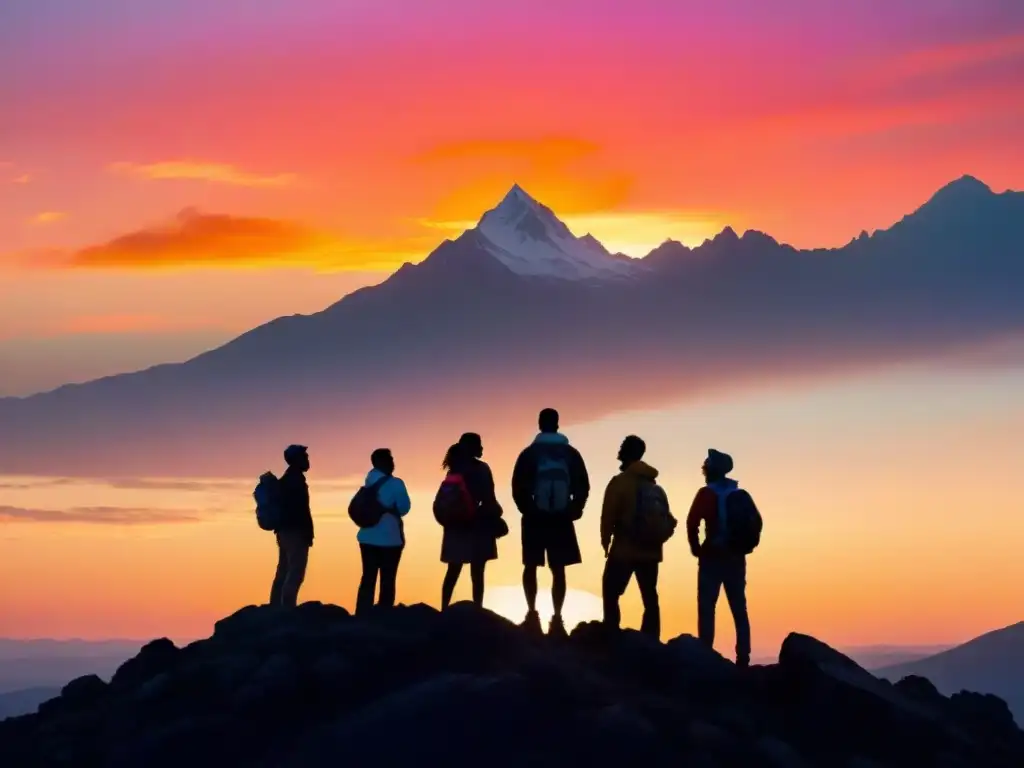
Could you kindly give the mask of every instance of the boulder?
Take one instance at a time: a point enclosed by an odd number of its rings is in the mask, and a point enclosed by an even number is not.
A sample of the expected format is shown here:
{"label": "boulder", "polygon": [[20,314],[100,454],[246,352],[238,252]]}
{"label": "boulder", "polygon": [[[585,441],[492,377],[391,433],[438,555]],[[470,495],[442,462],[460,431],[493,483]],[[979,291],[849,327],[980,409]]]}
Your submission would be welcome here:
{"label": "boulder", "polygon": [[170,669],[177,663],[181,652],[172,641],[166,638],[161,638],[150,642],[143,646],[135,657],[124,662],[115,672],[111,681],[111,687],[122,690],[137,687],[151,678]]}
{"label": "boulder", "polygon": [[69,706],[91,706],[108,692],[108,684],[95,674],[91,674],[76,678],[63,687],[61,691],[61,699]]}

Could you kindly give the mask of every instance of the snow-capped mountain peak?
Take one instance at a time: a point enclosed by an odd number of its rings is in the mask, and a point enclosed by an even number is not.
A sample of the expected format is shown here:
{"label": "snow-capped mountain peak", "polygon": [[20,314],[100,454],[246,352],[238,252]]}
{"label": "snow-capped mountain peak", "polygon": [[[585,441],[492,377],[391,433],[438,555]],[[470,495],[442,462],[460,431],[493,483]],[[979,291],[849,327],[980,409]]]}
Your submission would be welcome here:
{"label": "snow-capped mountain peak", "polygon": [[632,265],[609,255],[604,249],[595,247],[596,239],[577,238],[553,212],[515,184],[496,207],[486,212],[480,220],[476,228],[486,242],[487,250],[510,270],[520,275],[554,277],[565,279],[603,279],[625,276],[632,272]]}

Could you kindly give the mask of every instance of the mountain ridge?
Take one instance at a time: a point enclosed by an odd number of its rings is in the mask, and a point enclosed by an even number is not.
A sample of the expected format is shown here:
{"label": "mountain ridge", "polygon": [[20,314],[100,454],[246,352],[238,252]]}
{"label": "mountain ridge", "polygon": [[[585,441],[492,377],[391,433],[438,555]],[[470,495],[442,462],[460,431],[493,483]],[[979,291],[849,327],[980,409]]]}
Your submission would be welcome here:
{"label": "mountain ridge", "polygon": [[[588,232],[577,239],[591,246],[595,245],[610,256],[642,265],[653,257],[655,261],[671,261],[683,256],[701,256],[710,248],[746,243],[771,244],[786,252],[809,254],[830,254],[844,251],[854,245],[896,228],[935,203],[943,205],[950,201],[1014,195],[1024,199],[1024,192],[1009,190],[995,194],[987,184],[968,173],[944,185],[916,209],[889,227],[876,230],[869,234],[866,230],[842,247],[800,249],[777,240],[769,234],[755,229],[747,229],[741,236],[728,224],[718,233],[694,247],[687,246],[679,241],[669,238],[641,257],[630,257],[623,254],[611,254],[597,238]],[[51,389],[26,395],[0,397],[0,402],[22,401],[71,388],[77,388],[120,376],[129,376],[169,366],[184,365],[210,354],[260,329],[296,319],[314,317],[330,311],[340,303],[352,297],[371,292],[396,277],[409,274],[432,259],[439,262],[447,257],[453,245],[470,240],[474,247],[485,248],[488,243],[481,239],[479,223],[454,238],[446,239],[421,261],[403,263],[381,283],[364,287],[343,296],[322,310],[310,313],[299,313],[273,318],[242,333],[219,346],[180,362],[160,363],[135,371],[112,374],[88,381],[65,384]],[[504,271],[494,270],[494,260],[474,259],[448,259],[449,265],[453,260],[459,268],[472,270],[471,276],[477,278],[480,270],[487,270],[492,275],[511,272],[520,278],[544,277],[544,275],[518,274],[499,261]],[[499,204],[482,215],[481,221],[507,201],[525,198],[552,216],[568,232],[567,228],[548,207],[539,203],[516,182]]]}
{"label": "mountain ridge", "polygon": [[[981,193],[973,183],[960,181],[975,191],[941,198],[940,209],[965,196],[976,202],[951,212],[919,209],[889,229],[838,249],[798,250],[766,235],[727,230],[694,249],[663,243],[628,280],[570,280],[517,274],[492,255],[486,234],[474,228],[440,244],[423,262],[402,267],[378,285],[357,290],[317,313],[277,318],[189,360],[0,402],[0,473],[107,473],[111,461],[126,473],[195,475],[260,472],[280,441],[318,445],[318,455],[345,465],[365,462],[363,443],[389,441],[393,450],[415,454],[409,474],[432,473],[430,449],[446,412],[457,414],[460,430],[493,433],[492,447],[534,420],[539,407],[572,401],[566,425],[599,417],[628,403],[669,404],[713,388],[775,377],[852,370],[948,354],[1010,334],[1024,333],[1024,259],[1024,195]],[[198,461],[191,446],[204,439],[224,446],[214,462]],[[632,380],[628,399],[617,383],[623,371],[646,370],[647,375]],[[559,360],[558,377],[534,376]],[[386,424],[369,418],[375,408],[392,415]],[[504,401],[506,408],[490,408],[488,392]],[[329,425],[345,423],[348,441]]]}

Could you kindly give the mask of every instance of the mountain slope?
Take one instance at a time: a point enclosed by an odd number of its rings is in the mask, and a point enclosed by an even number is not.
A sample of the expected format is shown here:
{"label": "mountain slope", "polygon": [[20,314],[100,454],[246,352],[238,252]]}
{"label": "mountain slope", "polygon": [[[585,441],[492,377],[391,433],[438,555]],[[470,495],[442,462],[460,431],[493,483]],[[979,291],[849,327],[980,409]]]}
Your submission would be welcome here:
{"label": "mountain slope", "polygon": [[[403,470],[410,479],[433,477],[444,442],[469,429],[487,434],[489,456],[502,462],[531,430],[539,407],[558,405],[569,423],[590,419],[624,407],[653,407],[704,391],[777,376],[856,369],[927,357],[1024,331],[1024,194],[994,194],[974,179],[954,182],[896,225],[833,251],[798,251],[759,233],[726,231],[694,250],[668,243],[626,279],[551,279],[550,275],[518,274],[496,255],[488,221],[441,245],[419,265],[406,265],[379,286],[359,290],[318,314],[276,319],[188,362],[110,378],[26,398],[0,400],[0,473],[103,475],[118,474],[208,476],[258,473],[278,460],[280,446],[296,440],[314,446],[320,464],[343,474],[361,469],[371,448],[385,444],[403,456]],[[513,189],[512,203],[524,203]]]}
{"label": "mountain slope", "polygon": [[877,675],[894,681],[908,675],[919,675],[932,681],[941,692],[950,695],[964,689],[994,694],[1007,702],[1018,723],[1024,722],[1024,621],[1008,627],[990,632],[952,649],[912,662],[884,668],[877,671]]}

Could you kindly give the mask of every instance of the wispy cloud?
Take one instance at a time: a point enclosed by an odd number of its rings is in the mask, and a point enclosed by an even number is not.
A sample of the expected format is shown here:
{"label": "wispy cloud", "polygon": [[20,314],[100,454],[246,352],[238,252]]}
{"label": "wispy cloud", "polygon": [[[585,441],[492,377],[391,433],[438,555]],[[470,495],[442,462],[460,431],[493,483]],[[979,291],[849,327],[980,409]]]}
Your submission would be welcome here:
{"label": "wispy cloud", "polygon": [[34,177],[28,173],[24,173],[13,178],[12,183],[21,185],[25,185],[31,183]]}
{"label": "wispy cloud", "polygon": [[56,211],[46,211],[36,214],[31,220],[32,225],[44,225],[59,222],[67,217],[67,213]]}
{"label": "wispy cloud", "polygon": [[165,223],[139,228],[105,242],[76,249],[42,248],[12,253],[5,256],[9,263],[28,269],[78,268],[83,269],[150,269],[282,267],[306,268],[322,271],[390,271],[407,261],[420,261],[437,243],[436,235],[422,233],[382,240],[362,240],[349,238],[293,220],[203,212],[189,207]]}
{"label": "wispy cloud", "polygon": [[108,166],[108,170],[114,174],[150,180],[187,180],[256,188],[280,188],[294,185],[299,178],[292,173],[262,174],[247,172],[229,164],[181,160],[142,164],[127,162],[116,162]]}
{"label": "wispy cloud", "polygon": [[0,521],[32,523],[82,523],[106,525],[147,525],[173,523],[188,523],[201,521],[195,512],[182,510],[99,506],[93,507],[73,507],[65,510],[61,510],[0,506]]}
{"label": "wispy cloud", "polygon": [[120,267],[153,268],[173,266],[241,266],[283,262],[314,263],[322,261],[339,245],[337,239],[328,234],[317,231],[295,221],[207,213],[187,208],[166,225],[146,228],[123,235],[101,244],[81,249],[71,255],[70,264],[77,267],[96,268],[116,268]]}

